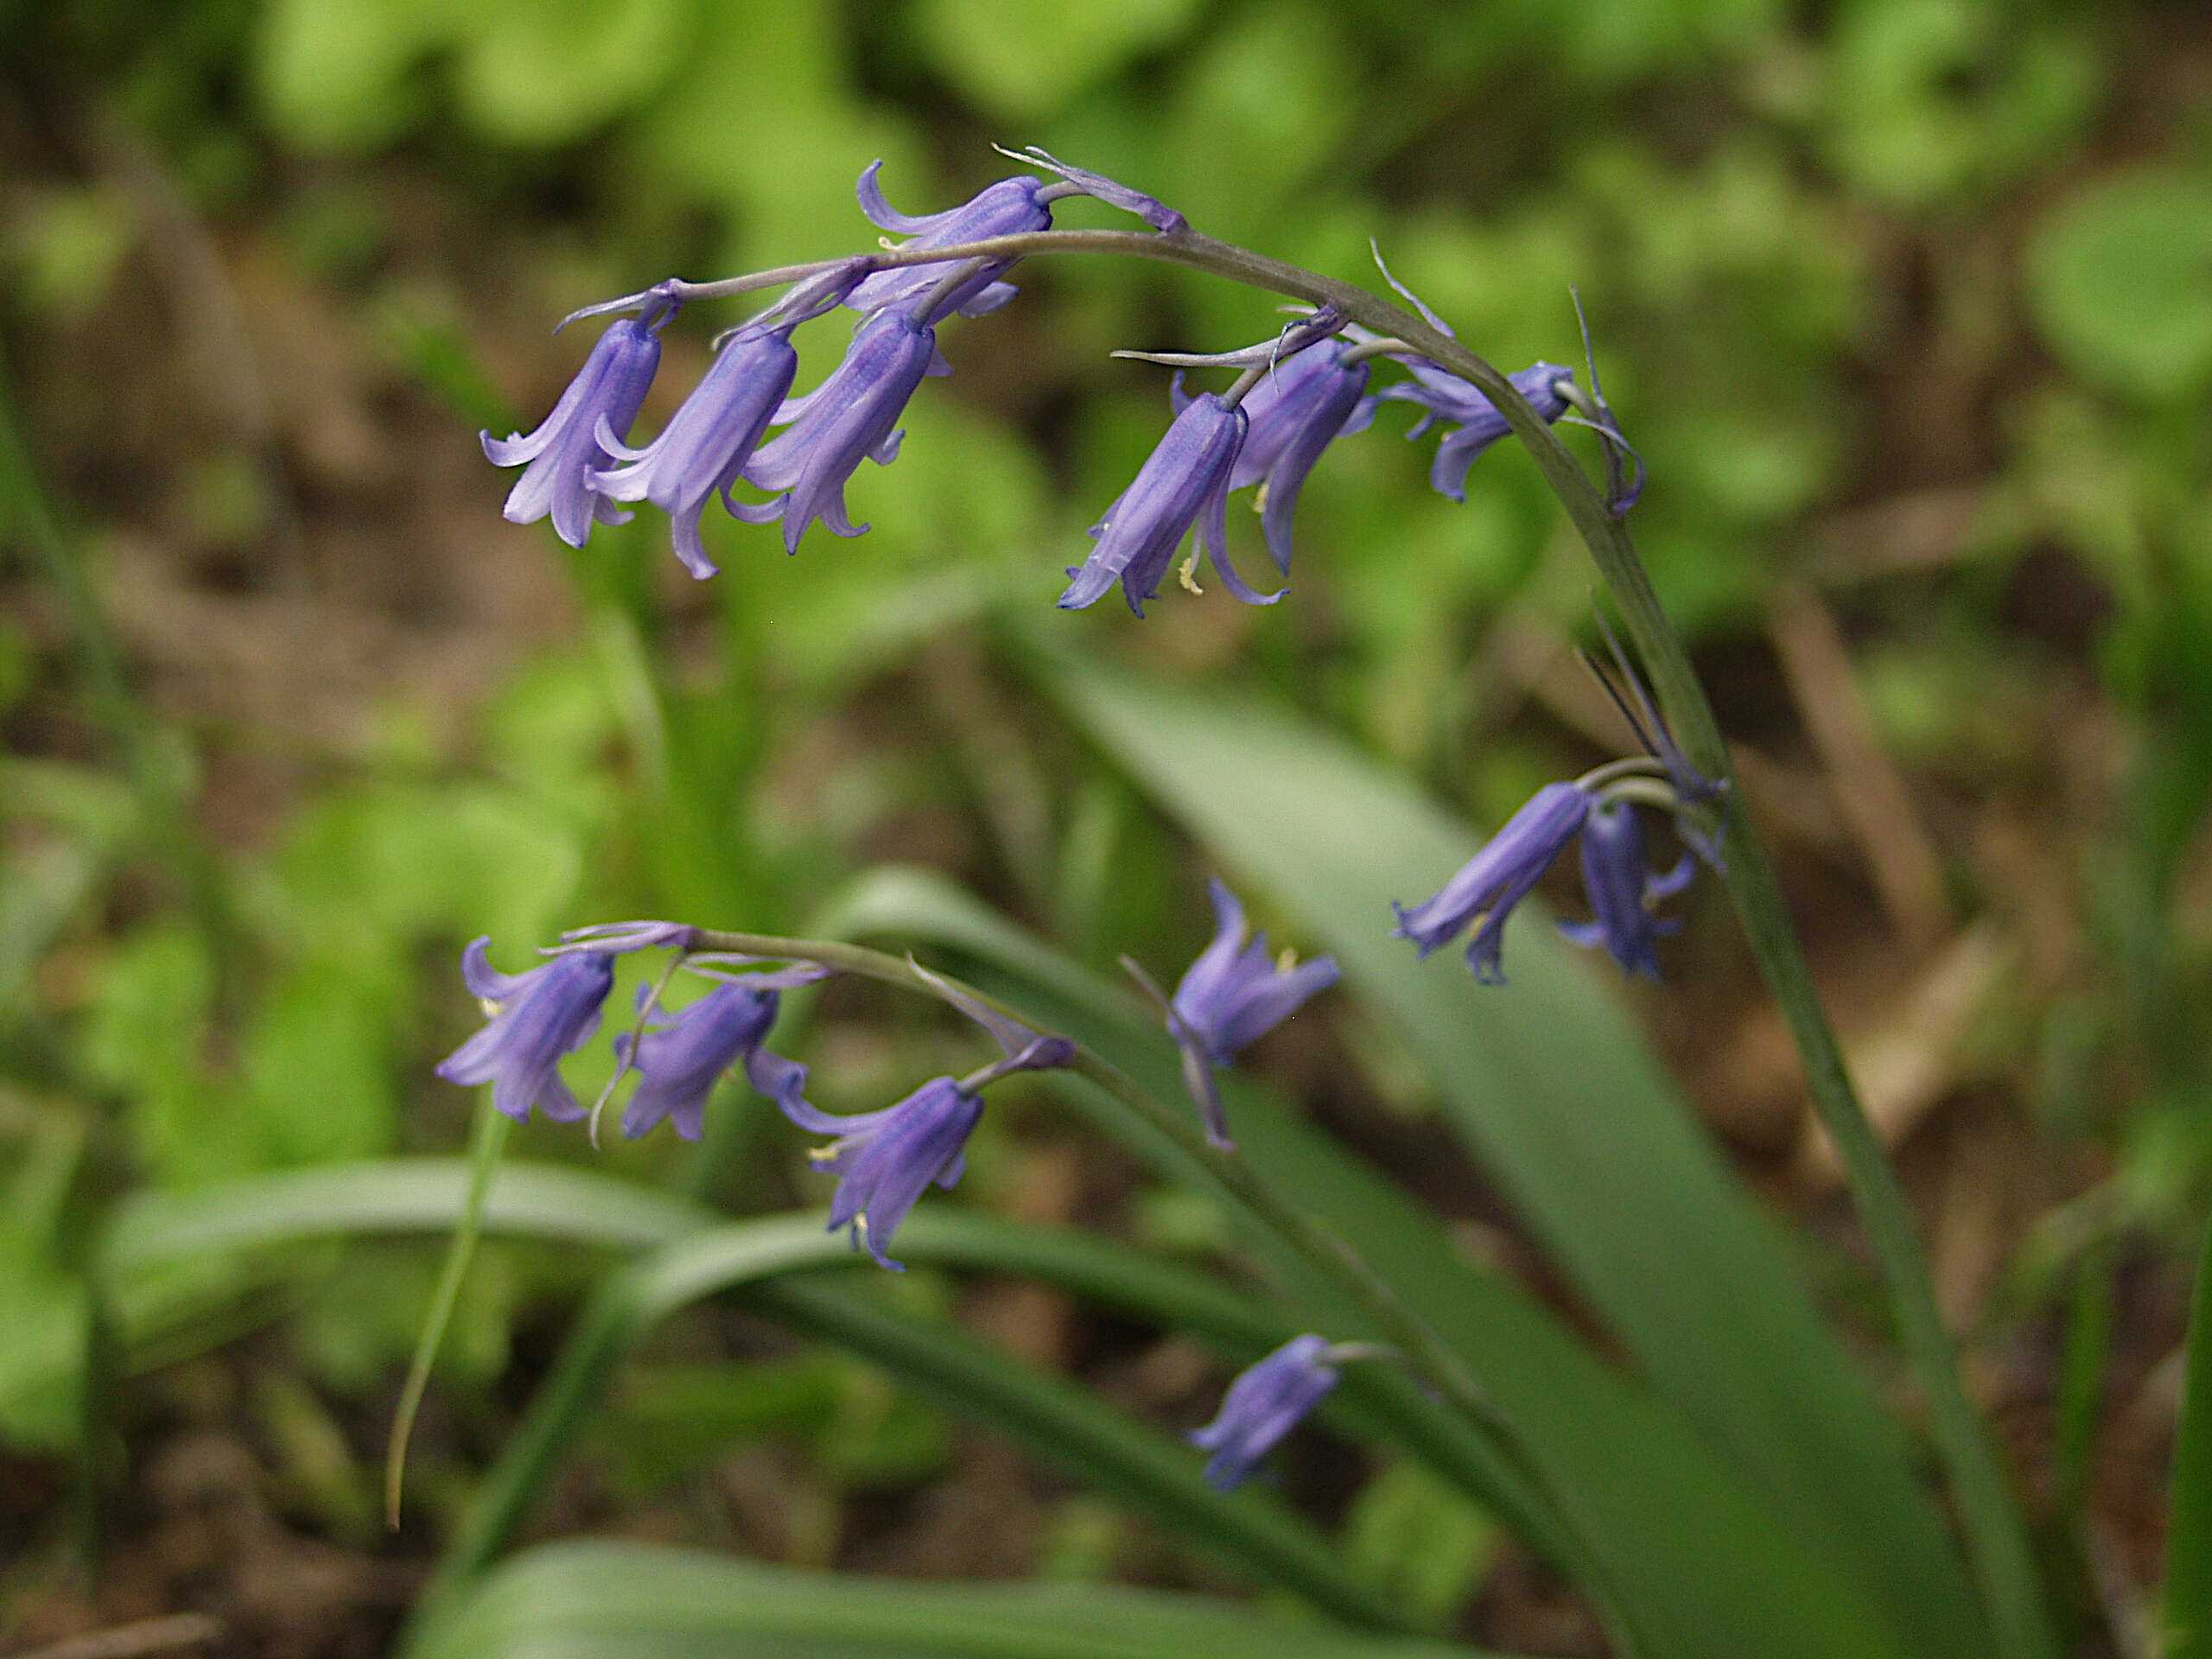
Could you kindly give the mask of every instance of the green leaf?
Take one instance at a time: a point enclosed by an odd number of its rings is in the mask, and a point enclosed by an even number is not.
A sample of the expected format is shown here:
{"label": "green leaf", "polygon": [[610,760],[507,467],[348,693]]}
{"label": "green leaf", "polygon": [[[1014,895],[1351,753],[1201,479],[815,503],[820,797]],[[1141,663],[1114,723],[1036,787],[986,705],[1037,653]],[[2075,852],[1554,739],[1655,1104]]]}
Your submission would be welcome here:
{"label": "green leaf", "polygon": [[[1334,1139],[1313,1129],[1271,1095],[1230,1074],[1223,1082],[1241,1153],[1275,1190],[1334,1229],[1461,1357],[1523,1436],[1530,1452],[1577,1504],[1579,1526],[1654,1653],[1775,1659],[1784,1654],[1892,1654],[1900,1650],[1843,1567],[1797,1543],[1675,1414],[1600,1362],[1584,1342],[1512,1283],[1469,1267],[1431,1216]],[[873,874],[846,896],[830,918],[845,928],[940,940],[1003,966],[982,982],[1039,1026],[1076,1037],[1164,1099],[1180,1089],[1179,1058],[1150,1011],[1028,938],[938,877],[896,870]],[[1380,1431],[1511,1525],[1535,1550],[1575,1577],[1579,1555],[1552,1510],[1491,1439],[1441,1412],[1421,1415],[1383,1397]],[[1227,1201],[1195,1163],[1084,1084],[1067,1083],[1065,1096],[1164,1173]],[[1344,1338],[1371,1334],[1326,1287],[1300,1281],[1294,1260],[1280,1251],[1268,1261],[1306,1300],[1305,1326]],[[1338,1395],[1397,1379],[1383,1367],[1353,1367]],[[1185,1325],[1205,1328],[1192,1309]]]}
{"label": "green leaf", "polygon": [[[482,1570],[521,1522],[556,1464],[573,1447],[613,1370],[652,1328],[677,1309],[715,1293],[741,1289],[757,1307],[887,1366],[900,1377],[1020,1440],[1046,1459],[1175,1529],[1261,1580],[1289,1589],[1341,1618],[1386,1629],[1406,1621],[1390,1602],[1339,1567],[1325,1541],[1277,1500],[1255,1490],[1225,1497],[1204,1482],[1201,1460],[1100,1404],[1089,1392],[962,1337],[825,1285],[782,1283],[787,1274],[867,1265],[868,1261],[808,1215],[747,1222],[695,1234],[644,1257],[602,1284],[483,1486],[424,1600],[436,1605]],[[1252,1331],[1250,1313],[1176,1273],[1083,1237],[992,1223],[935,1206],[902,1225],[898,1243],[903,1259],[1061,1276],[1144,1307],[1166,1322],[1195,1307],[1242,1333]],[[1279,1339],[1281,1325],[1262,1327]]]}
{"label": "green leaf", "polygon": [[461,106],[485,133],[498,140],[523,146],[546,146],[570,141],[642,102],[687,55],[681,51],[693,8],[684,0],[510,0],[510,3],[466,10],[456,84]]}
{"label": "green leaf", "polygon": [[[419,1159],[322,1166],[226,1183],[187,1192],[138,1192],[121,1201],[110,1214],[99,1259],[105,1273],[119,1286],[162,1266],[215,1253],[353,1235],[449,1231],[463,1211],[471,1179],[471,1164],[463,1159]],[[631,1182],[569,1167],[510,1161],[502,1165],[485,1203],[485,1231],[633,1249],[666,1243],[709,1221],[712,1214]]]}
{"label": "green leaf", "polygon": [[474,1592],[448,1607],[407,1649],[408,1659],[1150,1659],[1166,1654],[1205,1655],[1207,1659],[1476,1659],[1471,1649],[1428,1642],[1357,1636],[1189,1596],[1114,1587],[1039,1583],[952,1586],[795,1571],[694,1552],[594,1541],[540,1546],[505,1565]]}
{"label": "green leaf", "polygon": [[2062,204],[2038,230],[2027,259],[2028,295],[2037,325],[2049,344],[2078,376],[2107,390],[2152,401],[2177,400],[2199,392],[2212,372],[2212,177],[2164,169],[2150,169],[2100,180]]}
{"label": "green leaf", "polygon": [[1405,1631],[1418,1623],[1409,1606],[1345,1568],[1327,1540],[1258,1483],[1226,1497],[1204,1481],[1201,1460],[1188,1448],[1106,1408],[1089,1389],[1033,1368],[952,1330],[906,1317],[869,1298],[801,1279],[779,1277],[747,1290],[748,1305],[891,1369],[902,1381],[1020,1441],[1039,1458],[1093,1489],[1121,1500],[1261,1583],[1283,1589],[1346,1623],[1370,1629]]}

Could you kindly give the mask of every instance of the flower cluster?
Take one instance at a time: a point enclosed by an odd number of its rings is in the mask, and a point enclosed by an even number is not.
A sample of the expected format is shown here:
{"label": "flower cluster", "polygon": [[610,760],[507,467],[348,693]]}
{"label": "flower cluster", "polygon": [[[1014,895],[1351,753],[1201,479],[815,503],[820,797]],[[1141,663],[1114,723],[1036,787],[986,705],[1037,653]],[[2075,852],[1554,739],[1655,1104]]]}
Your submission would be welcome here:
{"label": "flower cluster", "polygon": [[926,983],[983,1027],[1001,1046],[1002,1058],[965,1078],[938,1077],[888,1109],[844,1117],[822,1112],[804,1098],[809,1070],[763,1047],[779,1016],[781,991],[825,978],[830,970],[807,962],[764,972],[757,960],[699,952],[697,930],[674,923],[607,925],[570,932],[543,966],[511,977],[489,968],[486,938],[475,939],[462,954],[463,981],[483,1004],[488,1024],[437,1067],[439,1075],[461,1084],[493,1084],[494,1107],[518,1122],[527,1122],[534,1105],[555,1121],[578,1121],[588,1114],[558,1074],[560,1058],[582,1048],[599,1027],[617,956],[658,946],[675,948],[677,965],[716,982],[715,989],[672,1014],[657,1007],[665,981],[639,988],[637,1030],[615,1036],[616,1071],[601,1103],[631,1071],[639,1079],[620,1119],[626,1137],[640,1138],[666,1119],[684,1140],[701,1139],[707,1097],[722,1074],[734,1068],[802,1130],[837,1137],[813,1156],[817,1165],[841,1179],[830,1209],[830,1227],[844,1228],[886,1268],[899,1268],[884,1249],[928,1185],[954,1186],[964,1168],[964,1146],[982,1112],[982,1089],[1014,1071],[1067,1066],[1075,1056],[1071,1040],[1031,1031],[960,988],[916,968]]}
{"label": "flower cluster", "polygon": [[[499,466],[525,465],[505,509],[517,524],[550,517],[563,539],[581,547],[594,522],[626,522],[624,505],[646,500],[671,518],[676,554],[695,578],[717,574],[701,536],[702,513],[716,497],[734,518],[760,525],[779,521],[787,553],[817,521],[840,537],[865,532],[848,514],[844,488],[865,458],[887,466],[899,448],[901,414],[924,379],[951,372],[936,337],[945,318],[984,316],[1012,301],[1014,255],[997,257],[976,245],[1051,229],[1057,200],[1084,194],[1135,215],[1162,238],[1186,234],[1183,216],[1149,196],[1033,149],[1016,157],[1049,175],[1016,174],[942,213],[910,217],[886,200],[873,162],[857,184],[861,212],[878,228],[906,237],[895,265],[867,254],[814,267],[776,304],[724,337],[712,366],[653,442],[631,448],[626,437],[659,365],[661,330],[690,296],[715,287],[675,281],[576,315],[635,309],[613,322],[546,420],[529,435],[482,436],[486,454]],[[1153,454],[1090,532],[1096,544],[1058,600],[1061,608],[1087,608],[1116,584],[1140,617],[1193,531],[1223,583],[1241,602],[1266,606],[1283,596],[1248,587],[1228,560],[1225,502],[1231,493],[1255,486],[1268,553],[1286,578],[1291,567],[1291,524],[1303,483],[1329,442],[1369,426],[1381,401],[1411,401],[1424,411],[1409,436],[1446,423],[1430,474],[1435,489],[1459,500],[1474,458],[1510,429],[1482,391],[1405,345],[1354,327],[1325,307],[1274,340],[1243,352],[1159,360],[1244,371],[1227,390],[1185,394],[1179,373],[1170,397],[1174,418]],[[842,360],[814,391],[791,397],[798,362],[792,330],[842,306],[861,314]],[[1540,362],[1510,378],[1543,421],[1558,421],[1570,407],[1599,409],[1576,391],[1570,371]],[[1402,365],[1412,378],[1370,392],[1374,359]],[[933,249],[968,250],[978,256],[909,262]],[[766,500],[741,500],[731,493],[741,482],[766,493]],[[1182,580],[1195,590],[1195,555]]]}

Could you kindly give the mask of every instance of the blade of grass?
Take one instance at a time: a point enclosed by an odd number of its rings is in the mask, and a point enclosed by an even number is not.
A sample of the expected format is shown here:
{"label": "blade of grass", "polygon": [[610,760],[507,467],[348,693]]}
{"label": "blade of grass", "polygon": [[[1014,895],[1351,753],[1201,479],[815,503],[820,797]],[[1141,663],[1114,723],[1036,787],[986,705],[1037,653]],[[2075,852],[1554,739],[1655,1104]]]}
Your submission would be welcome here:
{"label": "blade of grass", "polygon": [[1016,1361],[953,1330],[913,1319],[871,1298],[804,1277],[779,1277],[747,1287],[741,1300],[771,1317],[886,1366],[903,1382],[1017,1440],[1044,1461],[1140,1511],[1258,1581],[1287,1591],[1347,1624],[1382,1631],[1414,1631],[1420,1622],[1404,1602],[1349,1570],[1329,1541],[1257,1482],[1226,1497],[1206,1483],[1192,1450],[1101,1406],[1089,1390]]}
{"label": "blade of grass", "polygon": [[[110,1214],[99,1255],[102,1272],[127,1300],[132,1281],[168,1262],[226,1250],[244,1250],[309,1238],[448,1230],[466,1203],[474,1169],[466,1158],[422,1158],[320,1166],[178,1192],[141,1191],[122,1200]],[[566,1166],[506,1161],[485,1198],[482,1224],[486,1231],[631,1250],[664,1243],[715,1220],[714,1213],[630,1181]],[[134,1319],[143,1319],[154,1310],[131,1309]]]}

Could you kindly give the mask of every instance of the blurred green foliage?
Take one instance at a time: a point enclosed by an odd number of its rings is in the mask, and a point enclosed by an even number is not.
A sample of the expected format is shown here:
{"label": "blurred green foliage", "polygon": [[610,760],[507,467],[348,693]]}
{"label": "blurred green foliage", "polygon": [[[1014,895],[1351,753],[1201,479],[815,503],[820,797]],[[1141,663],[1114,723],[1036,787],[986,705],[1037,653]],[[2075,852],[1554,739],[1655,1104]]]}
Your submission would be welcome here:
{"label": "blurred green foliage", "polygon": [[[1878,639],[1863,667],[1869,709],[1892,751],[1954,799],[2033,813],[2066,785],[2064,677],[2112,714],[2091,792],[2037,842],[2081,915],[2013,1077],[2057,1151],[2113,1172],[2067,1211],[2063,1249],[2126,1227],[2180,1237],[2212,1173],[2212,934],[2202,924],[2212,703],[2212,122],[2167,66],[2209,49],[2185,9],[1984,0],[1611,0],[1590,5],[1294,0],[919,0],[858,9],[807,0],[528,0],[473,10],[423,0],[67,0],[0,10],[0,58],[64,156],[0,204],[7,332],[85,340],[149,237],[101,124],[131,133],[226,247],[289,249],[287,280],[335,297],[397,390],[460,413],[438,443],[558,383],[583,346],[509,340],[607,292],[864,246],[850,186],[870,159],[907,212],[946,206],[995,173],[986,142],[1033,143],[1164,196],[1208,231],[1352,281],[1375,281],[1367,241],[1478,351],[1503,365],[1580,360],[1570,286],[1588,308],[1605,385],[1654,474],[1636,529],[1677,622],[1719,655],[1755,645],[1778,583],[1812,581]],[[1052,712],[1011,697],[994,615],[1047,608],[1087,524],[1149,448],[1165,413],[1160,376],[1103,363],[1114,346],[1219,350],[1275,327],[1265,297],[1156,269],[1074,259],[1024,270],[1014,310],[945,335],[958,374],[918,400],[898,463],[855,482],[867,537],[779,557],[764,533],[712,524],[721,581],[677,595],[657,522],[605,531],[565,564],[579,626],[565,650],[522,653],[491,702],[432,736],[395,705],[366,751],[321,755],[265,832],[195,849],[163,794],[205,804],[219,756],[268,740],[144,699],[103,710],[100,623],[56,602],[1,621],[0,1156],[0,1434],[36,1446],[67,1440],[87,1218],[116,1191],[454,1143],[463,1107],[427,1070],[469,1027],[450,962],[480,931],[506,967],[566,925],[630,913],[793,928],[869,861],[929,855],[1093,963],[1188,950],[1203,928],[1183,843]],[[1238,670],[1488,821],[1577,744],[1559,724],[1503,733],[1490,647],[1580,631],[1589,589],[1532,468],[1503,448],[1446,503],[1389,411],[1376,434],[1332,453],[1304,495],[1294,597],[1262,617],[1170,593],[1141,632],[1105,609],[1066,625],[1166,674]],[[943,1456],[938,1423],[868,1421],[852,1370],[764,1364],[704,1405],[679,1367],[643,1380],[604,1429],[624,1489],[641,1492],[771,1420],[805,1440],[836,1484],[906,1478]],[[13,480],[0,508],[13,582],[60,593],[50,557],[101,581],[107,537],[159,515],[82,490],[90,430],[43,359],[14,389],[48,487]],[[1357,1548],[1425,1609],[1448,1607],[1488,1559],[1485,1528],[1394,1467],[1353,1516]],[[328,1386],[364,1391],[409,1340],[344,1268],[303,1268],[306,1340]],[[1963,529],[1906,549],[1848,534],[1856,512],[1961,494]],[[237,450],[175,455],[192,536],[252,539],[188,479],[257,482]],[[1954,890],[2024,930],[1961,838],[1947,846]],[[393,185],[447,203],[456,231],[425,260]],[[892,1023],[867,1076],[894,1077],[943,1033]],[[464,1379],[496,1370],[512,1296],[484,1292],[495,1325]],[[734,1202],[788,1197],[772,1177],[714,1175]],[[691,362],[734,309],[671,330]],[[1377,1038],[1375,1092],[1409,1098]],[[1773,712],[1723,708],[1764,742]],[[811,381],[833,325],[802,335]]]}

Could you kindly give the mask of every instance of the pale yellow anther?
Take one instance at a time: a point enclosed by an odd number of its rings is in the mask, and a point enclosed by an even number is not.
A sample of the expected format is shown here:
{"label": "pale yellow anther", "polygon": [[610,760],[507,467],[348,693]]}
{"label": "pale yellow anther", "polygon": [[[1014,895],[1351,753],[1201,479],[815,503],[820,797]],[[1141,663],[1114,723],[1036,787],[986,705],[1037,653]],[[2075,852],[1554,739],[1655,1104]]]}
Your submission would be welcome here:
{"label": "pale yellow anther", "polygon": [[1277,974],[1287,974],[1296,967],[1298,959],[1294,949],[1286,947],[1279,954],[1275,965]]}
{"label": "pale yellow anther", "polygon": [[1266,506],[1270,480],[1263,479],[1255,491],[1251,503],[1252,510],[1256,513],[1263,513]]}
{"label": "pale yellow anther", "polygon": [[487,998],[479,998],[479,1006],[484,1016],[487,1020],[497,1017],[502,1011],[503,1005],[499,1001]]}
{"label": "pale yellow anther", "polygon": [[1195,550],[1179,569],[1178,576],[1180,586],[1188,592],[1196,595],[1203,595],[1204,590],[1196,581],[1195,574],[1199,560],[1199,555]]}

